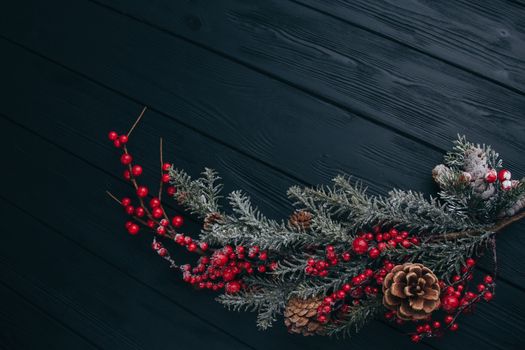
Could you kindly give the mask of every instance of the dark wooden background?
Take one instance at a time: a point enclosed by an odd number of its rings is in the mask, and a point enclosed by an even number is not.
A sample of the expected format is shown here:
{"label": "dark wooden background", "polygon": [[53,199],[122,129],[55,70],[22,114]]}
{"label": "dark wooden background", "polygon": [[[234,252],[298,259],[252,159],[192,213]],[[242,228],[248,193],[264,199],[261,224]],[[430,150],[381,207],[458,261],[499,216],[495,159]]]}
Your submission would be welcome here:
{"label": "dark wooden background", "polygon": [[[402,332],[378,320],[350,341],[290,336],[280,324],[266,332],[256,331],[254,314],[228,312],[213,301],[213,293],[196,293],[151,252],[146,234],[131,238],[123,229],[124,214],[104,193],[107,188],[124,195],[132,192],[120,177],[118,154],[106,139],[108,129],[126,131],[144,105],[151,107],[133,137],[131,148],[137,160],[145,166],[145,178],[153,182],[158,170],[158,138],[165,137],[166,158],[195,175],[206,165],[220,170],[229,190],[240,188],[252,194],[259,206],[272,217],[283,218],[291,211],[284,192],[290,185],[326,183],[339,172],[351,173],[366,183],[373,193],[385,193],[391,186],[433,192],[430,171],[459,132],[473,140],[495,145],[516,177],[525,176],[525,3],[517,0],[458,1],[282,0],[18,0],[0,4],[0,111],[1,173],[0,202],[3,226],[0,245],[0,348],[5,349],[273,349],[383,349],[416,348]],[[498,238],[499,280],[496,299],[460,321],[461,331],[443,339],[417,345],[418,349],[522,349],[525,325],[525,225],[521,222]],[[196,223],[189,222],[185,229],[196,230]],[[489,263],[483,263],[479,273],[487,271]]]}

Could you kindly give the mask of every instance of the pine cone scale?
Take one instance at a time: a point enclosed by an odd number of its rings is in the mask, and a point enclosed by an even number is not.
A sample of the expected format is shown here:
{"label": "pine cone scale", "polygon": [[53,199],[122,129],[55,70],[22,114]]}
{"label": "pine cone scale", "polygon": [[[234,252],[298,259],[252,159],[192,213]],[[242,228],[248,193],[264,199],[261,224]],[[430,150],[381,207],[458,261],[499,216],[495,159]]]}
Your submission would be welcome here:
{"label": "pine cone scale", "polygon": [[318,334],[322,334],[323,330],[323,325],[317,321],[317,309],[322,303],[322,298],[313,298],[303,299],[295,297],[289,300],[286,306],[284,313],[285,318],[284,322],[290,333],[300,334],[306,336]]}

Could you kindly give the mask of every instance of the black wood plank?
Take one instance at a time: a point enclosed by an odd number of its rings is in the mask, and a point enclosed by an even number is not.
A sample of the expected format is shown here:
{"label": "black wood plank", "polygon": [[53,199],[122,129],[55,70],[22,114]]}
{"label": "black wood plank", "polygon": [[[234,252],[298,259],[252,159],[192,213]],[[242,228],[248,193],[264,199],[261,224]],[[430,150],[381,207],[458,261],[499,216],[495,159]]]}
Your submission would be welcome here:
{"label": "black wood plank", "polygon": [[[97,7],[86,5],[81,11],[98,20],[100,30],[112,33],[107,43],[98,40],[96,49],[83,50],[91,35],[92,31],[87,23],[74,30],[77,21],[68,24],[68,35],[61,44],[71,49],[64,51],[52,44],[40,49],[66,60],[69,65],[88,73],[110,88],[125,91],[126,95],[144,104],[153,105],[158,110],[203,133],[291,174],[295,179],[310,183],[325,183],[335,174],[342,170],[354,174],[363,179],[375,190],[393,187],[411,188],[428,192],[433,190],[428,173],[433,166],[440,161],[442,154],[393,134],[383,141],[384,134],[354,115],[326,105],[318,100],[307,99],[308,95],[287,88],[279,83],[187,44],[125,19]],[[497,139],[492,135],[474,140],[492,143],[506,157],[509,168],[516,174],[525,173],[525,166],[522,155],[512,151],[516,145],[512,142],[520,136],[522,122],[515,125],[505,138]],[[516,285],[525,286],[525,276],[516,277],[514,264],[509,263],[509,274],[502,268],[502,277],[511,276]],[[504,254],[513,256],[522,252],[521,245],[511,242]],[[246,118],[247,109],[245,100],[250,97],[258,101],[249,103],[251,118]],[[475,134],[485,126],[470,127],[469,136]],[[42,27],[39,35],[48,32],[48,27]],[[286,101],[276,108],[275,101]],[[64,33],[57,33],[54,42]],[[95,63],[94,54],[100,60]],[[433,121],[420,120],[429,124]],[[276,152],[282,156],[275,157]]]}
{"label": "black wood plank", "polygon": [[[286,1],[272,0],[261,2],[249,2],[237,0],[198,2],[180,2],[157,0],[150,2],[114,0],[96,0],[153,27],[194,43],[205,46],[222,55],[322,98],[367,118],[403,131],[424,142],[444,148],[457,133],[467,133],[473,138],[485,140],[506,140],[505,153],[515,155],[525,146],[524,138],[506,133],[505,125],[515,125],[521,135],[525,134],[525,126],[521,114],[525,104],[525,96],[502,87],[395,42],[315,11]],[[517,35],[522,37],[523,28],[517,24]],[[524,49],[516,44],[516,57]],[[514,71],[523,71],[520,66],[515,64]]]}
{"label": "black wood plank", "polygon": [[[157,349],[176,344],[182,349],[188,349],[213,345],[219,347],[249,348],[170,302],[166,302],[162,296],[152,292],[150,288],[124,275],[94,255],[72,243],[53,230],[2,201],[3,213],[12,220],[24,223],[22,229],[19,224],[16,234],[5,235],[2,239],[0,263],[1,281],[16,290],[62,323],[66,324],[98,347],[109,349]],[[40,343],[57,343],[52,348],[71,349],[61,345],[62,338],[57,334],[51,334]],[[62,330],[64,341],[67,341],[67,333]]]}
{"label": "black wood plank", "polygon": [[293,1],[316,9],[326,14],[403,44],[482,76],[521,92],[525,92],[525,73],[523,69],[525,62],[525,6],[509,1],[501,0],[479,1],[460,0],[454,1],[420,1],[398,0],[394,1],[338,0],[293,0]]}
{"label": "black wood plank", "polygon": [[[18,62],[27,64],[26,72],[32,79],[33,85],[25,84],[21,74],[14,71],[13,75],[19,77],[19,84],[10,84],[7,79],[5,84],[16,88],[13,98],[17,102],[5,104],[16,113],[15,105],[21,109],[14,119],[20,122],[29,122],[37,125],[36,129],[75,152],[106,168],[112,167],[112,163],[100,156],[108,151],[107,143],[99,139],[100,129],[106,130],[113,122],[120,126],[134,119],[124,115],[135,113],[139,106],[131,106],[125,100],[110,93],[97,90],[93,84],[84,82],[68,73],[39,64],[37,60],[26,61],[23,54],[17,53]],[[229,150],[208,143],[197,135],[192,135],[191,131],[169,123],[160,116],[152,112],[134,135],[141,138],[136,144],[138,150],[137,154],[149,154],[149,159],[144,163],[151,172],[158,167],[150,154],[156,150],[156,140],[143,140],[144,136],[158,135],[160,128],[174,139],[166,140],[184,146],[188,142],[187,149],[178,150],[178,162],[185,168],[190,163],[199,167],[203,163],[212,162],[216,154],[224,155],[227,163],[239,164],[239,174],[246,174],[246,179],[241,181],[252,182],[258,184],[266,180],[265,189],[275,185],[278,175],[272,175],[255,164],[228,158]],[[105,238],[103,247],[97,246],[100,242],[93,242],[92,232],[117,226],[115,221],[107,217],[111,207],[98,208],[97,205],[89,206],[89,201],[75,204],[77,212],[82,213],[89,207],[88,217],[97,220],[95,227],[87,227],[87,235],[81,234],[74,236],[85,244],[105,252],[110,259],[127,260],[129,256],[136,256],[137,261],[144,261],[145,272],[139,272],[149,283],[157,286],[159,282],[151,282],[151,271],[159,268],[147,266],[147,259],[137,246],[129,242],[130,250],[115,257],[114,245],[122,244],[123,236],[112,236],[108,231],[101,234]],[[238,329],[244,326],[243,333],[251,337],[261,334],[267,339],[267,333],[256,333],[250,318],[243,319],[242,325],[226,317],[225,311],[215,311],[206,316],[211,319],[215,316],[218,321]],[[68,165],[91,178],[100,177],[76,164],[75,160],[59,158],[46,165],[58,173],[66,173]],[[474,335],[480,328],[483,332],[483,323],[495,319],[493,314],[484,314],[484,307],[467,327],[463,337],[473,336],[485,340],[481,334]],[[503,283],[501,288],[506,288],[508,301],[497,298],[497,308],[508,315],[513,313],[506,309],[506,303],[510,303],[514,307],[513,301],[521,297],[509,286]],[[60,183],[53,185],[56,192],[64,192],[63,197],[57,200],[69,203],[68,196],[74,195],[76,184]],[[373,333],[386,332],[373,326],[352,341],[356,346],[361,340],[368,344]],[[197,305],[192,303],[192,308],[203,307],[212,309],[213,305],[206,305],[208,294],[197,300]],[[507,331],[500,334],[506,336],[503,340],[513,342],[515,338],[507,336],[513,330],[512,325],[504,324]],[[96,193],[100,187],[100,183],[82,188],[88,193]],[[286,343],[288,338],[276,338],[272,330],[270,342]],[[321,343],[305,340],[304,347],[315,346]],[[182,286],[183,292],[177,289],[177,294],[187,292],[189,288]],[[203,145],[201,151],[195,149],[195,143]],[[239,183],[239,180],[232,177],[228,183]],[[184,299],[190,302],[191,289]],[[392,335],[388,340],[395,341],[399,336]],[[124,267],[133,271],[136,265]],[[67,227],[72,221],[59,224]],[[47,81],[39,76],[55,79]],[[56,216],[49,219],[53,222],[57,221]],[[112,179],[99,182],[112,183]],[[92,199],[93,204],[101,200]],[[450,346],[456,346],[457,342],[452,342]],[[38,192],[37,188],[28,191]],[[515,322],[519,317],[512,316]],[[399,346],[392,343],[394,349]],[[225,176],[233,176],[226,172]],[[44,151],[45,147],[38,147]],[[280,332],[282,328],[274,330]],[[30,86],[27,90],[21,89]],[[345,346],[344,342],[339,346]]]}
{"label": "black wood plank", "polygon": [[[5,285],[0,279],[0,300],[2,300],[0,311],[0,348],[12,350],[53,349],[97,349],[93,343],[74,332],[70,328],[51,317],[36,306],[21,296],[9,286]],[[5,209],[4,202],[0,202],[0,208]],[[10,214],[9,209],[5,214]]]}
{"label": "black wood plank", "polygon": [[[182,348],[189,348],[188,338],[197,337],[192,346],[197,347],[204,346],[203,342],[216,348],[244,348],[239,344],[228,344],[204,325],[196,325],[190,316],[173,304],[184,304],[187,309],[199,314],[201,318],[235,332],[237,336],[252,343],[254,348],[263,348],[277,344],[312,349],[326,343],[335,349],[346,348],[347,344],[321,338],[313,340],[287,335],[284,327],[280,326],[265,333],[256,330],[253,314],[228,312],[214,301],[211,293],[197,292],[181,281],[178,274],[171,271],[149,248],[149,234],[133,237],[124,233],[124,229],[114,230],[122,227],[123,217],[110,198],[104,203],[105,194],[100,190],[104,183],[122,191],[126,186],[116,183],[112,177],[58,148],[2,118],[0,122],[1,147],[14,143],[16,152],[4,160],[10,168],[19,168],[30,162],[35,169],[40,169],[38,183],[30,172],[10,173],[5,180],[14,185],[0,193],[37,217],[45,219],[55,232],[56,240],[47,230],[27,226],[28,233],[3,238],[0,249],[12,267],[31,278],[31,285],[25,287],[28,294],[44,289],[40,302],[58,313],[65,308],[72,309],[93,322],[86,324],[82,323],[84,332],[90,332],[90,339],[98,340],[103,335],[125,333],[129,341],[134,340],[145,348],[158,348],[177,343]],[[362,335],[354,339],[355,346],[375,348],[384,344],[382,339],[369,340],[373,333],[389,334],[389,328],[375,321]],[[394,348],[403,349],[409,342],[408,338],[394,333],[391,342]],[[31,245],[22,256],[9,247],[23,245],[23,242],[10,240],[30,241]],[[48,156],[32,160],[35,149]],[[26,256],[33,256],[41,263],[35,269],[33,261],[28,261]],[[72,325],[77,315],[71,312],[67,321]],[[89,251],[74,248],[77,243]],[[23,284],[8,278],[8,283]],[[100,334],[91,329],[101,327]],[[22,185],[25,189],[22,194],[18,190]],[[14,216],[13,223],[22,221]],[[110,272],[118,269],[122,275]],[[151,288],[145,288],[142,283],[147,283]],[[131,279],[141,284],[127,282]],[[137,332],[133,335],[127,334],[133,330]]]}

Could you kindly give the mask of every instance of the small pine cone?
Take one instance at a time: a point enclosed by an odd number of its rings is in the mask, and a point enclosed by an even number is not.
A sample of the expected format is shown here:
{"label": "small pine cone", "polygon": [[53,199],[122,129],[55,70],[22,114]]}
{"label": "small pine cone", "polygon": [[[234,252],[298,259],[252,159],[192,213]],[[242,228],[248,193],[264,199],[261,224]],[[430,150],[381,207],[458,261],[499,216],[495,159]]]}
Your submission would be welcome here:
{"label": "small pine cone", "polygon": [[495,192],[495,188],[493,184],[487,183],[485,178],[490,169],[485,152],[481,148],[473,147],[465,152],[464,167],[464,171],[470,173],[472,181],[471,184],[475,192],[479,194],[481,198],[485,200],[491,197]]}
{"label": "small pine cone", "polygon": [[216,212],[212,212],[212,213],[207,214],[204,220],[204,223],[203,228],[208,231],[212,229],[213,224],[218,223],[220,223],[222,219],[222,215],[220,213]]}
{"label": "small pine cone", "polygon": [[440,287],[437,278],[431,270],[421,264],[415,263],[407,263],[395,266],[386,276],[383,283],[383,304],[389,309],[397,312],[397,316],[401,319],[406,320],[419,320],[427,318],[431,313],[439,307],[440,303]]}
{"label": "small pine cone", "polygon": [[188,196],[187,192],[177,192],[176,195],[176,199],[179,205],[183,205]]}
{"label": "small pine cone", "polygon": [[297,229],[306,230],[310,228],[312,219],[313,217],[312,213],[309,212],[305,210],[300,210],[295,212],[290,216],[289,221],[289,225]]}
{"label": "small pine cone", "polygon": [[298,297],[293,297],[288,300],[284,313],[284,322],[290,333],[300,334],[304,336],[319,335],[323,334],[325,326],[317,321],[317,309],[322,303],[322,298],[318,297],[312,297],[307,299],[303,299]]}

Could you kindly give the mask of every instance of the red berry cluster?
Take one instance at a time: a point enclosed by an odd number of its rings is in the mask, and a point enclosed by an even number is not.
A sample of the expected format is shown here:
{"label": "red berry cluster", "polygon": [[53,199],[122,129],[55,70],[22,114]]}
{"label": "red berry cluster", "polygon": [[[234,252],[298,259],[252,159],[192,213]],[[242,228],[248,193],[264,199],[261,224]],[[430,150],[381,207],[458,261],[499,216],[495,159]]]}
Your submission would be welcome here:
{"label": "red berry cluster", "polygon": [[311,258],[307,260],[307,265],[305,268],[305,274],[324,277],[329,275],[328,267],[335,266],[342,262],[347,262],[353,259],[352,252],[356,256],[363,256],[366,254],[370,259],[374,260],[380,257],[381,253],[386,250],[398,247],[409,248],[420,243],[418,238],[410,235],[407,231],[399,231],[394,228],[384,231],[378,226],[374,227],[373,232],[361,233],[353,240],[351,248],[352,254],[350,251],[344,251],[338,254],[333,246],[329,245],[325,247],[325,257],[322,259],[317,259]]}
{"label": "red berry cluster", "polygon": [[[145,199],[150,192],[148,187],[139,184],[137,178],[141,176],[143,172],[142,166],[137,164],[133,164],[133,157],[128,151],[126,145],[129,139],[127,135],[120,135],[114,131],[108,133],[108,137],[116,147],[122,149],[123,153],[120,157],[120,161],[126,168],[122,176],[133,184],[138,201],[137,205],[133,205],[130,198],[123,198],[119,201],[127,214],[131,216],[132,220],[127,222],[125,226],[128,232],[133,235],[137,234],[140,229],[139,224],[151,228],[158,234],[162,236],[167,235],[173,237],[175,233],[175,228],[180,228],[183,224],[183,217],[179,215],[175,215],[170,222],[160,199],[156,197],[152,198],[149,202],[149,206],[145,204]],[[165,173],[172,167],[168,162],[162,165],[161,183],[169,182],[169,174]],[[175,187],[171,186],[167,188],[168,194],[174,194],[176,191]],[[159,192],[159,198],[162,193],[162,187]]]}
{"label": "red berry cluster", "polygon": [[[474,291],[468,289],[468,282],[473,279],[472,270],[476,263],[475,259],[467,258],[465,266],[462,267],[462,275],[454,275],[451,282],[448,286],[443,281],[439,281],[442,288],[441,301],[441,309],[446,313],[442,317],[442,321],[429,319],[427,322],[417,325],[414,333],[411,334],[411,340],[417,342],[426,337],[432,337],[441,336],[446,330],[457,331],[459,326],[456,320],[460,314],[471,312],[475,304],[482,300],[488,301],[492,300],[495,285],[492,276],[485,276],[482,283],[478,283]],[[388,318],[392,319],[396,313],[389,312]]]}
{"label": "red berry cluster", "polygon": [[497,181],[497,179],[500,183],[501,189],[505,191],[511,189],[513,186],[517,185],[518,181],[511,180],[511,172],[505,169],[501,169],[498,173],[495,169],[491,169],[486,173],[485,177],[485,181],[488,183],[493,183]]}
{"label": "red berry cluster", "polygon": [[211,256],[202,256],[198,261],[197,265],[193,268],[188,264],[181,266],[184,281],[196,286],[200,289],[209,289],[217,291],[224,288],[227,293],[233,294],[239,292],[244,286],[242,278],[247,275],[251,275],[255,273],[263,273],[277,269],[277,262],[269,262],[268,252],[260,250],[258,246],[254,246],[248,249],[243,246],[238,246],[234,248],[230,246],[226,246],[221,249],[214,251]]}
{"label": "red berry cluster", "polygon": [[386,275],[395,265],[388,260],[384,260],[380,268],[376,270],[366,269],[361,273],[353,277],[346,283],[329,295],[324,298],[322,303],[317,310],[317,318],[319,322],[326,323],[332,320],[336,320],[338,314],[343,314],[349,311],[351,306],[359,305],[361,301],[370,297],[376,297]]}

